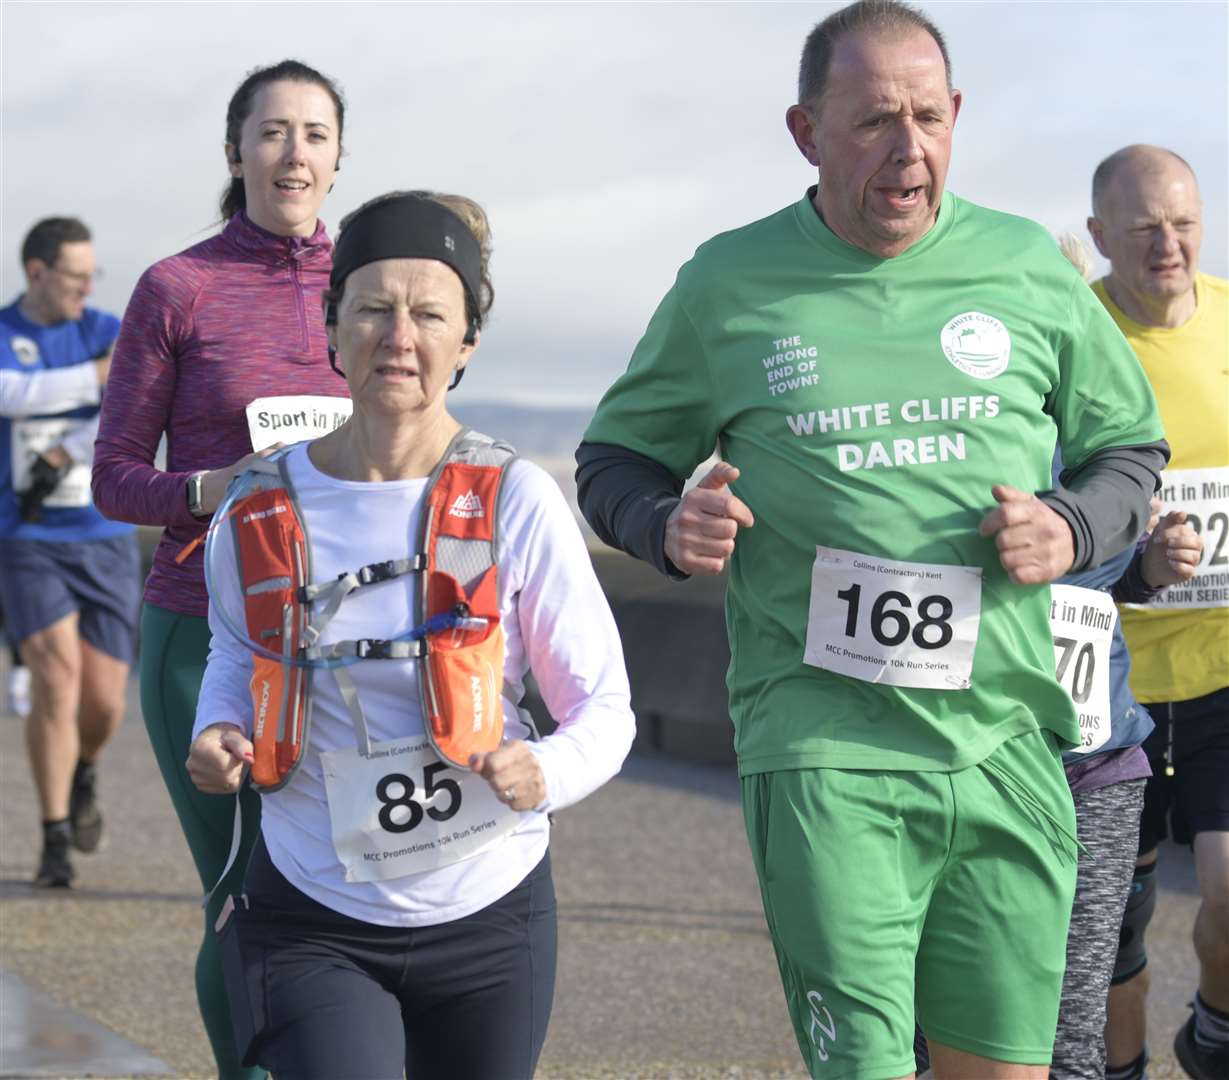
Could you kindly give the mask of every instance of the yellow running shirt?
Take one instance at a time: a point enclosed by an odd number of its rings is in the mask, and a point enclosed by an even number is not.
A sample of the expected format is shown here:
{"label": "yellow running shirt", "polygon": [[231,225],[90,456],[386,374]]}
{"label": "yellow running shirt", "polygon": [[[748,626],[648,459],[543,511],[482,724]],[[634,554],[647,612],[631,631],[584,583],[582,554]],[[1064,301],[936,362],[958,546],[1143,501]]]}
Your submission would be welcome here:
{"label": "yellow running shirt", "polygon": [[1122,624],[1132,656],[1131,683],[1135,695],[1143,702],[1181,701],[1201,697],[1229,685],[1229,281],[1200,273],[1196,279],[1196,314],[1178,328],[1148,327],[1131,320],[1111,301],[1101,280],[1092,288],[1132,346],[1154,389],[1173,456],[1161,480],[1165,510],[1183,509],[1204,538],[1205,550],[1196,577],[1185,586],[1170,587],[1149,605],[1123,607]]}

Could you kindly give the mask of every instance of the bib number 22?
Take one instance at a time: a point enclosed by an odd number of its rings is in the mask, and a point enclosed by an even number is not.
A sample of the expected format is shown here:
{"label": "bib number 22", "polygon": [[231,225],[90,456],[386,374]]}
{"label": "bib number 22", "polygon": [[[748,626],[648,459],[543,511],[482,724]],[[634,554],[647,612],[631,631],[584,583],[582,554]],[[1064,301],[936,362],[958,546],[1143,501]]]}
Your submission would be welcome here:
{"label": "bib number 22", "polygon": [[[424,811],[423,801],[415,799],[416,785],[413,779],[402,773],[390,773],[379,780],[374,794],[382,805],[378,817],[381,827],[388,832],[396,834],[410,832],[422,822]],[[440,791],[449,796],[447,805],[443,808],[427,805],[425,811],[434,821],[443,822],[453,817],[461,808],[461,788],[454,779],[437,779],[439,774],[448,770],[448,765],[436,762],[423,767],[423,785],[425,801],[431,802]]]}

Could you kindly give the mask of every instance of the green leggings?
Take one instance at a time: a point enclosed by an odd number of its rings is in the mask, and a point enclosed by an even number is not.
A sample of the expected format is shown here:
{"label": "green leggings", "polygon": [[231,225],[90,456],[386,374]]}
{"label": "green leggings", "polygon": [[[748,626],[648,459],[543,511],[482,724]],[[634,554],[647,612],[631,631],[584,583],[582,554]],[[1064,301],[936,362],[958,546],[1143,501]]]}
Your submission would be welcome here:
{"label": "green leggings", "polygon": [[[224,867],[233,837],[234,798],[200,793],[185,771],[196,707],[211,638],[206,618],[180,615],[146,603],[141,618],[140,691],[143,717],[161,774],[177,814],[205,892],[213,887]],[[226,894],[239,892],[251,848],[259,831],[260,797],[246,787],[242,795],[243,845],[224,883],[217,889],[205,913],[204,935],[195,970],[198,1004],[221,1080],[256,1080],[265,1076],[264,1069],[244,1069],[237,1058],[219,952],[213,925]]]}

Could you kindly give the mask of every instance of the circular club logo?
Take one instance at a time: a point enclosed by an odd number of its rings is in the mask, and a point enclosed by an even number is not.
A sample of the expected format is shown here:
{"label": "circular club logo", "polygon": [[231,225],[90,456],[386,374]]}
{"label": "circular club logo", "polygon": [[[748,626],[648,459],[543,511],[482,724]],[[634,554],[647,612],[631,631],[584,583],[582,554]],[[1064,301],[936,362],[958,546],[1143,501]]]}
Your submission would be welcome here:
{"label": "circular club logo", "polygon": [[971,311],[956,316],[945,325],[940,334],[940,343],[946,357],[953,366],[966,374],[979,379],[991,379],[1002,373],[1008,366],[1011,347],[1010,335],[1002,322],[992,316],[976,311]]}
{"label": "circular club logo", "polygon": [[10,341],[10,347],[20,364],[27,367],[35,365],[41,356],[37,343],[31,339],[23,336],[14,336]]}

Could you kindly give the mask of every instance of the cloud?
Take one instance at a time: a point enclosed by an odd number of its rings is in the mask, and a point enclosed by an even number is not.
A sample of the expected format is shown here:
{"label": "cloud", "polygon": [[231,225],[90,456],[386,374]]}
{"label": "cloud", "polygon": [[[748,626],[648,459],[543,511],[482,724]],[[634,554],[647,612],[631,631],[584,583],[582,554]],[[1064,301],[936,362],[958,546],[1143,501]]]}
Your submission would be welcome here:
{"label": "cloud", "polygon": [[[225,175],[221,148],[226,101],[248,68],[294,55],[341,79],[349,101],[344,166],[323,214],[330,224],[367,197],[392,188],[431,187],[468,193],[487,205],[495,230],[496,314],[465,390],[474,396],[507,394],[509,371],[521,400],[592,401],[618,372],[677,268],[704,239],[795,201],[812,179],[783,127],[802,39],[835,4],[390,5],[386,4],[10,4],[3,4],[0,289],[10,297],[22,287],[15,251],[27,226],[49,212],[77,212],[93,226],[106,276],[98,303],[119,311],[144,266],[203,237],[211,226]],[[1208,205],[1204,268],[1226,275],[1227,9],[1210,4],[924,4],[948,34],[957,82],[966,94],[949,186],[973,201],[1037,218],[1049,227],[1083,229],[1090,173],[1100,157],[1126,142],[1153,141],[1173,146],[1196,166]]]}

